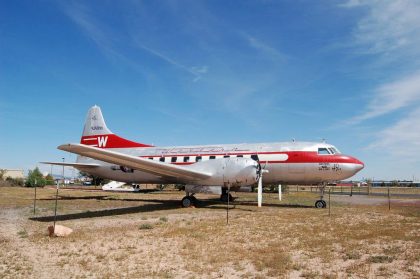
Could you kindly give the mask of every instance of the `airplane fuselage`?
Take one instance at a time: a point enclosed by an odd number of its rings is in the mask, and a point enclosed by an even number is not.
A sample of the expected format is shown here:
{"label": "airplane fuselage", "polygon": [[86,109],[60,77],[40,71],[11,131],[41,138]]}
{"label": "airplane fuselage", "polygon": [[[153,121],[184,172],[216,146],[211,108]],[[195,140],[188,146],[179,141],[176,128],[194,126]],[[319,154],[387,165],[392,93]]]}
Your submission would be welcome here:
{"label": "airplane fuselage", "polygon": [[[156,147],[152,146],[123,148],[110,148],[114,151],[125,154],[157,161],[168,164],[181,165],[187,168],[193,167],[206,161],[214,160],[214,162],[238,157],[249,158],[259,161],[262,167],[269,171],[264,176],[264,184],[283,183],[300,183],[313,184],[348,179],[364,167],[363,163],[356,158],[342,154],[333,146],[327,143],[305,142],[276,142],[278,143],[242,144],[230,144],[190,146]],[[79,155],[77,162],[82,163],[98,163],[100,167],[93,169],[78,168],[83,171],[87,171],[92,174],[113,180],[139,184],[146,183],[153,183],[162,184],[180,182],[175,179],[165,177],[108,163]],[[108,148],[106,136],[93,136],[82,138],[81,143],[97,147]]]}

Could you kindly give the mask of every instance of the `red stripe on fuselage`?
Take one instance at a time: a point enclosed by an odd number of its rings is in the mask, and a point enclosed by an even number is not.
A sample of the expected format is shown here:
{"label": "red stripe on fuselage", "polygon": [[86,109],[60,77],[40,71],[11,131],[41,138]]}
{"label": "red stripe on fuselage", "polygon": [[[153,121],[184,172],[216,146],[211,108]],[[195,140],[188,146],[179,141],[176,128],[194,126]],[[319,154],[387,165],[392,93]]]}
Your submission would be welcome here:
{"label": "red stripe on fuselage", "polygon": [[[308,151],[299,151],[277,152],[257,152],[235,153],[221,153],[213,154],[209,153],[203,154],[180,154],[160,155],[140,156],[143,158],[157,158],[166,157],[164,158],[178,157],[183,158],[181,157],[208,156],[227,156],[234,157],[238,155],[256,155],[273,154],[271,155],[279,154],[283,154],[288,155],[288,159],[283,161],[273,160],[261,160],[261,163],[321,163],[344,163],[363,164],[362,162],[353,157],[348,156],[341,154],[320,155],[316,152]],[[193,162],[176,162],[176,164],[190,164]]]}
{"label": "red stripe on fuselage", "polygon": [[288,154],[288,159],[284,163],[348,163],[363,164],[355,158],[341,154],[327,155],[321,155],[316,152],[298,151],[289,152],[281,153],[279,154]]}

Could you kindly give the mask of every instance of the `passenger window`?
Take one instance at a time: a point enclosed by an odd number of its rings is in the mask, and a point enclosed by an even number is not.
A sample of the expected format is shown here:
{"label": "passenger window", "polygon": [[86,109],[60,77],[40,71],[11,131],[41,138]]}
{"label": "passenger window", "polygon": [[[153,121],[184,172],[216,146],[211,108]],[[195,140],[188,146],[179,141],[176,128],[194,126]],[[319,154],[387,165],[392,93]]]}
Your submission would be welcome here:
{"label": "passenger window", "polygon": [[231,156],[229,155],[225,155],[224,158],[229,158]]}
{"label": "passenger window", "polygon": [[240,157],[241,158],[244,156],[242,155],[237,155],[238,159]]}
{"label": "passenger window", "polygon": [[165,162],[165,157],[162,157],[158,160],[161,162]]}
{"label": "passenger window", "polygon": [[198,162],[202,161],[202,156],[196,156],[196,162]]}
{"label": "passenger window", "polygon": [[186,158],[185,156],[183,161],[185,162],[189,162],[190,157],[188,156],[186,156]]}
{"label": "passenger window", "polygon": [[327,148],[318,148],[318,154],[321,155],[329,155],[330,153]]}
{"label": "passenger window", "polygon": [[251,154],[251,159],[256,160],[254,161],[258,161],[259,160],[258,155],[254,154],[252,156]]}
{"label": "passenger window", "polygon": [[153,160],[153,157],[150,157],[147,159],[152,160]]}
{"label": "passenger window", "polygon": [[177,157],[172,157],[171,160],[172,164],[173,163],[177,161]]}
{"label": "passenger window", "polygon": [[215,159],[217,157],[215,156],[209,156],[209,159]]}

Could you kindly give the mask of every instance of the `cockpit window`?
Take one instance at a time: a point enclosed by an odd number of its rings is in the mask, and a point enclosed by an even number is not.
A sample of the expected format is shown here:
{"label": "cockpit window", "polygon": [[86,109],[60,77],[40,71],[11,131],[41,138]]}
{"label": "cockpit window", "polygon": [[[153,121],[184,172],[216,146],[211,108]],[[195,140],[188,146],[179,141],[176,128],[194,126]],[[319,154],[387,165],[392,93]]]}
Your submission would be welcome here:
{"label": "cockpit window", "polygon": [[318,154],[321,155],[329,155],[330,153],[330,151],[326,148],[318,148]]}
{"label": "cockpit window", "polygon": [[335,152],[333,148],[328,148],[328,149],[331,154],[335,154]]}
{"label": "cockpit window", "polygon": [[330,148],[334,151],[334,154],[341,154],[341,153],[337,148],[333,147]]}

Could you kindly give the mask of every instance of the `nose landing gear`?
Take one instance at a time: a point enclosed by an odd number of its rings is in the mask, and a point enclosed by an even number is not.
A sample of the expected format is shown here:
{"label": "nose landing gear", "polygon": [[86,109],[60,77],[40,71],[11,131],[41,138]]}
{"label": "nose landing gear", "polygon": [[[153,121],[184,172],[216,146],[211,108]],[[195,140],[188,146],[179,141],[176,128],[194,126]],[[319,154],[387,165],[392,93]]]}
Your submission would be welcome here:
{"label": "nose landing gear", "polygon": [[228,198],[230,202],[234,200],[233,196],[229,193],[228,192],[226,189],[222,189],[222,193],[220,197],[220,201],[224,202],[228,202]]}
{"label": "nose landing gear", "polygon": [[315,208],[326,208],[326,204],[327,205],[325,201],[323,200],[317,200],[315,203]]}
{"label": "nose landing gear", "polygon": [[327,203],[323,200],[326,184],[323,184],[319,186],[320,192],[320,200],[317,200],[315,203],[315,208],[325,208],[327,207]]}

